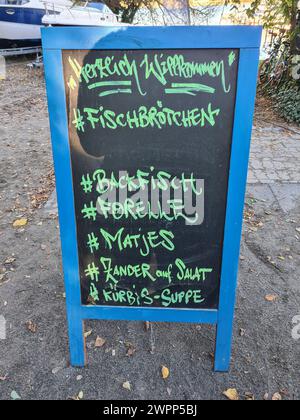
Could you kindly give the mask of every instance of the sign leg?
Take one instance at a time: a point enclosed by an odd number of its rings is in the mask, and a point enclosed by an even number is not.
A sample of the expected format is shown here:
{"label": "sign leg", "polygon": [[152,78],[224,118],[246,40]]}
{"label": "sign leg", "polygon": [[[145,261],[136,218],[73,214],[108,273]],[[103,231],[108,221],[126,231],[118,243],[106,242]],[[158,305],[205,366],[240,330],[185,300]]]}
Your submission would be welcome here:
{"label": "sign leg", "polygon": [[73,367],[84,367],[86,363],[85,347],[84,328],[84,324],[82,319],[70,317],[69,322],[69,336],[70,358],[70,362]]}
{"label": "sign leg", "polygon": [[230,368],[231,357],[232,343],[233,321],[227,320],[222,320],[218,323],[217,328],[216,346],[215,355],[215,364],[214,368],[215,372],[228,372]]}

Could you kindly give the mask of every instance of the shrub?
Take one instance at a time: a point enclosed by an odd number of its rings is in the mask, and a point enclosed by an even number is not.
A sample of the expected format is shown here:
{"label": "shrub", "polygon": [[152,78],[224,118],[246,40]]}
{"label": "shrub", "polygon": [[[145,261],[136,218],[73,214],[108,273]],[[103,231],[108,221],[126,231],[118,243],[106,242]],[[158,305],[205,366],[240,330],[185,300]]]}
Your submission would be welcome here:
{"label": "shrub", "polygon": [[270,95],[276,105],[275,107],[279,114],[289,122],[295,122],[300,124],[300,87],[298,83],[293,81],[281,86],[274,94]]}

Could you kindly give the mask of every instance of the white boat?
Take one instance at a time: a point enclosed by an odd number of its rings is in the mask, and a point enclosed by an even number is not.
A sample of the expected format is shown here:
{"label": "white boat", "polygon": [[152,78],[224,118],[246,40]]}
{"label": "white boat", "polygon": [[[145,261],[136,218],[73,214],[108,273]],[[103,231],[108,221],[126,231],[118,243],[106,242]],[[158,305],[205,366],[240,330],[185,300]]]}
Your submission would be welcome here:
{"label": "white boat", "polygon": [[88,3],[83,7],[77,6],[67,7],[59,14],[52,13],[52,2],[45,2],[46,13],[42,20],[43,24],[47,26],[108,26],[125,25],[118,21],[117,17],[106,5],[99,3],[94,7],[90,7]]}
{"label": "white boat", "polygon": [[[42,0],[0,0],[0,49],[14,47],[27,47],[41,45],[41,35],[42,19],[45,14],[45,7]],[[72,2],[68,0],[52,0],[53,7],[49,13],[56,15],[62,12],[64,8],[72,6]]]}

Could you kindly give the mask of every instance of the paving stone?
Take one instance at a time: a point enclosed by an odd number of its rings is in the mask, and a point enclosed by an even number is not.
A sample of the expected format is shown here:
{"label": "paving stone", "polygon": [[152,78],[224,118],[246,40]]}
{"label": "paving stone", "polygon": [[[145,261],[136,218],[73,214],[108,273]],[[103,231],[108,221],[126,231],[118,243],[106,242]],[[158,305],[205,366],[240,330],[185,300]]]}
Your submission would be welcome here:
{"label": "paving stone", "polygon": [[277,182],[282,183],[300,184],[300,143],[298,135],[291,135],[289,131],[276,127],[270,125],[263,128],[257,127],[254,128],[254,134],[252,138],[252,142],[250,162],[250,166],[251,172],[248,179],[248,183],[253,183],[264,184],[269,182],[273,184]]}
{"label": "paving stone", "polygon": [[277,184],[270,186],[270,187],[274,195],[277,199],[282,210],[287,213],[292,210],[293,210],[299,205],[300,201],[300,184],[285,184],[281,185]]}

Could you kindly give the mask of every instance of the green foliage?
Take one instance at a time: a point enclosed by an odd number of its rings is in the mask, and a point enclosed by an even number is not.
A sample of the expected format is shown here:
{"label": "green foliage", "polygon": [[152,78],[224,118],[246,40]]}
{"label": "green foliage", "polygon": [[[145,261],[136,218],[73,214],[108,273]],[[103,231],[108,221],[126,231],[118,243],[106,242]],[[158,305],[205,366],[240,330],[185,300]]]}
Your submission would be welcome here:
{"label": "green foliage", "polygon": [[265,26],[271,28],[279,21],[286,24],[290,24],[293,11],[294,10],[296,1],[294,0],[254,0],[251,4],[247,12],[249,17],[254,17],[258,9],[262,4],[265,5],[264,18],[263,16]]}
{"label": "green foliage", "polygon": [[291,81],[291,82],[283,86],[274,94],[271,97],[276,104],[276,108],[279,114],[283,117],[289,122],[295,122],[300,124],[300,87],[298,82]]}
{"label": "green foliage", "polygon": [[[244,13],[250,18],[255,18],[259,10],[262,14],[261,19],[263,24],[265,28],[272,29],[276,28],[281,29],[285,26],[289,26],[290,30],[290,36],[291,42],[296,35],[297,6],[298,0],[253,0],[251,4],[246,9]],[[225,0],[225,4],[232,4],[234,10],[241,4],[240,0]]]}
{"label": "green foliage", "polygon": [[289,122],[295,122],[300,124],[300,81],[293,78],[292,66],[294,61],[295,61],[291,50],[289,47],[289,42],[287,38],[280,38],[279,41],[274,44],[269,58],[261,65],[260,72],[260,78],[259,89],[262,94],[271,98],[275,108],[279,115],[286,119]]}

